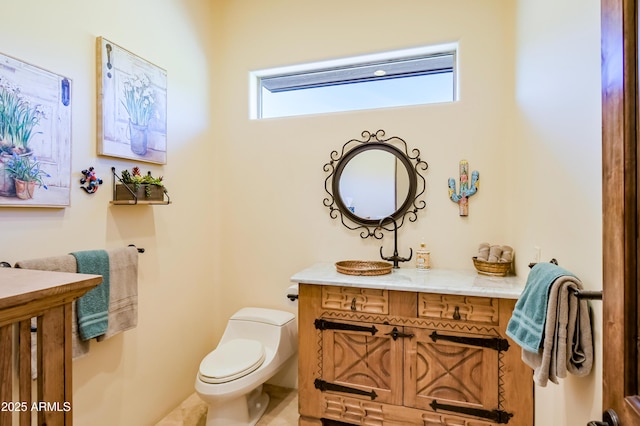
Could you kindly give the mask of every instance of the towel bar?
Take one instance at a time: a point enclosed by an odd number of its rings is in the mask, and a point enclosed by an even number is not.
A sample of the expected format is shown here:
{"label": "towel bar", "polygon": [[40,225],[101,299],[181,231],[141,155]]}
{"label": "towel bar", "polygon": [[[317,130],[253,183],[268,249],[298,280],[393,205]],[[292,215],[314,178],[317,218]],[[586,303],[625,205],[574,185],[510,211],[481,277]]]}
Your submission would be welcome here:
{"label": "towel bar", "polygon": [[[558,265],[558,261],[554,258],[553,258],[548,262],[553,264]],[[536,265],[536,262],[529,263],[529,268],[534,268],[532,267]]]}
{"label": "towel bar", "polygon": [[[145,251],[145,249],[143,248],[137,248],[138,253],[144,253]],[[137,247],[133,244],[131,244],[127,247]]]}
{"label": "towel bar", "polygon": [[[12,268],[10,267],[12,267],[10,263],[9,262],[1,261],[0,263],[0,267]],[[137,248],[138,253],[144,253],[146,249],[142,248]],[[131,244],[130,243],[129,247],[136,247],[135,245]]]}
{"label": "towel bar", "polygon": [[597,300],[602,300],[603,296],[603,292],[601,291],[592,291],[578,290],[576,289],[573,293],[576,297],[580,299]]}
{"label": "towel bar", "polygon": [[[575,289],[573,293],[576,297],[580,299],[595,300],[602,300],[603,296],[603,291],[588,291]],[[549,262],[558,265],[557,259],[553,258]],[[535,263],[530,263],[529,266],[531,268],[537,264]]]}

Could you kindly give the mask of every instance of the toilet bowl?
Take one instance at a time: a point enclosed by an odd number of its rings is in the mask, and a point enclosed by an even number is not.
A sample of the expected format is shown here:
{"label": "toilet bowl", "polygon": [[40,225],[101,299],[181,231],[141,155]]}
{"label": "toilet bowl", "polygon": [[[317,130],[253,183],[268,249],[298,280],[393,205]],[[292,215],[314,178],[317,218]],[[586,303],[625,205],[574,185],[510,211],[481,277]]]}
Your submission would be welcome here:
{"label": "toilet bowl", "polygon": [[250,307],[241,309],[230,318],[218,346],[202,360],[195,382],[195,389],[200,398],[208,404],[207,426],[254,426],[266,409],[269,401],[268,395],[262,391],[262,385],[277,372],[297,351],[297,321],[292,313],[278,310]]}

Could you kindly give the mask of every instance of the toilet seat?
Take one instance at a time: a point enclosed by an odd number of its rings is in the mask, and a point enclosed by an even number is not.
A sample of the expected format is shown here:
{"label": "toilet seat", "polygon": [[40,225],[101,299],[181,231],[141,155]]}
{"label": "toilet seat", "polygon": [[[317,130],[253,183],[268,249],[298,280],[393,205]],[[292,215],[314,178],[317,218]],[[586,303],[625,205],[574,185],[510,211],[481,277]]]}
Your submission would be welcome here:
{"label": "toilet seat", "polygon": [[207,355],[202,361],[199,368],[199,375],[201,380],[206,383],[215,384],[228,382],[244,376],[259,368],[265,360],[266,354],[262,343],[255,340],[245,339],[233,339],[221,345]]}

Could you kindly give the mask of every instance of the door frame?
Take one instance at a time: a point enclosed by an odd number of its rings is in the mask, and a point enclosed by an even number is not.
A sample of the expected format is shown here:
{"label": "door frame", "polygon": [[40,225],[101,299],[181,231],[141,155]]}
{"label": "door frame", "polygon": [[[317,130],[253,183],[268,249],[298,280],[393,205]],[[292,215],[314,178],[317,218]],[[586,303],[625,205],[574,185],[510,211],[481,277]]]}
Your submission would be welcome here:
{"label": "door frame", "polygon": [[603,409],[615,409],[623,425],[640,424],[640,399],[638,395],[638,321],[637,317],[638,299],[637,285],[638,269],[638,200],[637,191],[638,179],[637,80],[638,58],[637,49],[638,39],[637,0],[601,0],[602,76],[602,144],[603,240]]}

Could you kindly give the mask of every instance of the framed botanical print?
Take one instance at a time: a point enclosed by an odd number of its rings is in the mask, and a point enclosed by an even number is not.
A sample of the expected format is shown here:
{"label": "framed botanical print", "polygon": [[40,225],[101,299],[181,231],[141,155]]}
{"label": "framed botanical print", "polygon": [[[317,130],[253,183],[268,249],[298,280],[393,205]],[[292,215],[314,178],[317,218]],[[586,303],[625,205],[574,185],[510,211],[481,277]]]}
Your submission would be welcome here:
{"label": "framed botanical print", "polygon": [[0,207],[64,207],[70,205],[71,159],[71,79],[21,61],[12,57],[0,54]]}
{"label": "framed botanical print", "polygon": [[98,154],[158,164],[167,164],[167,75],[166,71],[102,37],[97,37],[97,88],[98,122],[97,137]]}

